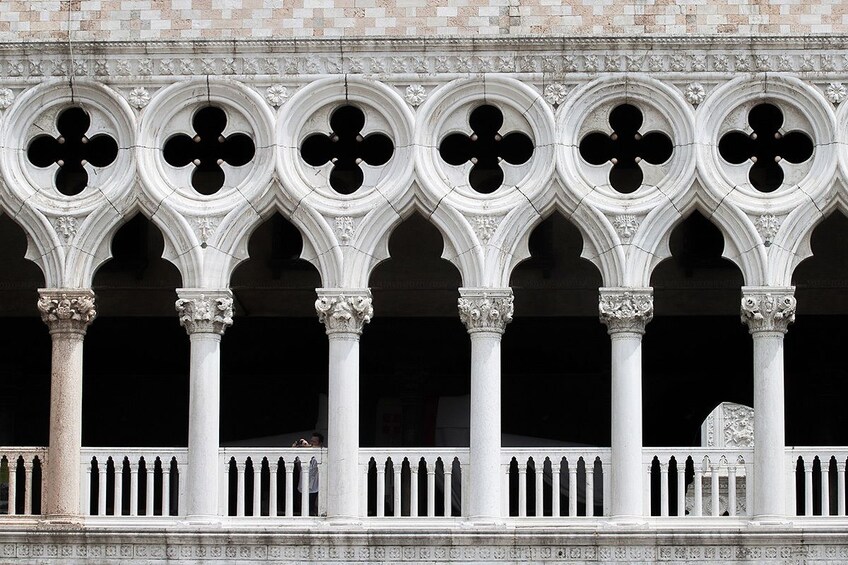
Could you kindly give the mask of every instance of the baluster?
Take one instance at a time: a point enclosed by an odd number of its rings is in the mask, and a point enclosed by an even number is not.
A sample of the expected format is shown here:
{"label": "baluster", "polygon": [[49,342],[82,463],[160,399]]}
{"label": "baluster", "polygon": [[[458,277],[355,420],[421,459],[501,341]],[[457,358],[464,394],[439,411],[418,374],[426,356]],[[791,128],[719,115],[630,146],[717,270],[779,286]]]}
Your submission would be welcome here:
{"label": "baluster", "polygon": [[241,517],[245,515],[245,479],[244,475],[245,467],[244,463],[236,461],[237,478],[236,501],[236,516]]}
{"label": "baluster", "polygon": [[138,516],[138,463],[136,460],[135,464],[131,463],[130,470],[131,475],[130,478],[130,516]]}
{"label": "baluster", "polygon": [[594,516],[594,461],[585,461],[585,481],[586,493],[585,497],[586,503],[586,516],[590,517]]}
{"label": "baluster", "polygon": [[25,456],[23,457],[24,473],[24,515],[32,515],[32,497],[33,493],[32,480],[32,462]]}
{"label": "baluster", "polygon": [[702,477],[703,471],[701,466],[695,463],[694,468],[694,501],[693,516],[702,516],[702,501],[703,503],[702,494]]}
{"label": "baluster", "polygon": [[444,469],[445,469],[444,476],[444,516],[449,518],[452,514],[452,470],[450,465],[446,462]]}
{"label": "baluster", "polygon": [[736,504],[737,506],[736,497],[736,464],[729,464],[728,469],[728,493],[727,497],[728,515],[732,517],[736,516]]}
{"label": "baluster", "polygon": [[577,461],[573,463],[569,460],[569,513],[569,517],[575,517],[577,514]]}
{"label": "baluster", "polygon": [[[17,493],[17,481],[16,477],[17,471],[17,457],[11,456],[7,456],[7,460],[9,476],[8,501],[8,515],[17,515],[16,503]],[[86,514],[88,510],[86,507]]]}
{"label": "baluster", "polygon": [[164,461],[163,459],[162,464],[162,507],[161,516],[170,516],[170,460]]}
{"label": "baluster", "polygon": [[102,465],[98,460],[98,474],[99,480],[97,512],[98,516],[104,516],[106,513],[106,494],[107,472],[107,463],[108,459],[104,458]]}
{"label": "baluster", "polygon": [[829,475],[830,457],[826,460],[822,459],[821,462],[821,516],[830,516]]}
{"label": "baluster", "polygon": [[385,517],[385,462],[377,465],[376,500],[376,517]]}
{"label": "baluster", "polygon": [[418,465],[410,461],[410,511],[409,513],[410,517],[417,517],[418,515],[419,494],[418,473]]}
{"label": "baluster", "polygon": [[814,458],[810,458],[809,464],[805,461],[804,472],[805,494],[805,516],[813,516],[813,488],[812,479]]}
{"label": "baluster", "polygon": [[155,458],[151,458],[149,464],[146,463],[146,499],[145,516],[154,516],[154,484],[155,462]]}
{"label": "baluster", "polygon": [[720,515],[719,500],[719,473],[718,464],[714,464],[710,463],[711,483],[711,494],[712,516],[716,517]]}
{"label": "baluster", "polygon": [[294,490],[293,479],[294,459],[290,462],[284,461],[285,479],[285,517],[292,517],[294,512],[293,507]]}
{"label": "baluster", "polygon": [[652,470],[652,461],[647,465],[646,472],[646,477],[643,483],[643,514],[649,516],[652,514],[651,505],[651,486],[652,482],[651,478]]}
{"label": "baluster", "polygon": [[402,458],[399,463],[393,466],[393,516],[398,517],[402,516],[401,505],[401,501],[402,495],[401,486]]}
{"label": "baluster", "polygon": [[560,507],[561,503],[560,499],[561,489],[561,459],[557,465],[552,460],[551,463],[552,479],[551,483],[552,487],[552,516],[556,517],[560,517]]}
{"label": "baluster", "polygon": [[[187,465],[183,463],[178,462],[177,468],[178,474],[178,483],[177,506],[175,510],[178,516],[187,514],[184,510],[186,506],[185,500],[186,496],[186,489]],[[228,504],[226,493],[219,498],[220,504]],[[220,514],[222,515],[226,515],[226,510]]]}
{"label": "baluster", "polygon": [[258,458],[252,459],[253,463],[253,499],[252,516],[257,517],[261,516],[261,470],[262,464],[261,459]]}
{"label": "baluster", "polygon": [[[502,467],[502,483],[501,487],[502,505],[502,516],[510,516],[509,503],[510,496],[509,483],[511,460]],[[463,496],[464,496],[467,489],[463,489]]]}
{"label": "baluster", "polygon": [[668,478],[669,468],[669,463],[659,460],[660,472],[660,504],[661,516],[669,516],[669,500],[668,502],[669,492]]}
{"label": "baluster", "polygon": [[[219,492],[219,515],[224,516],[229,516],[229,497],[230,457],[225,455],[219,458],[219,469],[221,469],[218,482]],[[180,490],[180,507],[185,508],[182,498],[185,489],[183,486]],[[186,473],[182,470],[181,477],[185,477]]]}
{"label": "baluster", "polygon": [[610,501],[610,465],[606,462],[602,462],[603,478],[603,483],[602,487],[603,497],[603,516],[609,516]]}
{"label": "baluster", "polygon": [[301,517],[308,517],[310,514],[309,510],[310,502],[310,484],[311,458],[305,461],[301,460],[301,474],[300,478],[301,488]]}
{"label": "baluster", "polygon": [[427,515],[431,517],[435,516],[435,462],[431,465],[427,466],[428,479],[427,486]]}
{"label": "baluster", "polygon": [[846,464],[844,460],[837,462],[837,483],[838,511],[838,516],[846,516],[845,486],[846,478]]}
{"label": "baluster", "polygon": [[277,515],[279,466],[279,458],[274,462],[270,458],[268,462],[269,468],[269,511],[268,515],[271,517],[276,517]]}
{"label": "baluster", "polygon": [[368,516],[368,498],[369,494],[368,489],[368,475],[370,464],[370,459],[362,466],[362,470],[360,474],[360,516]]}
{"label": "baluster", "polygon": [[123,515],[123,496],[122,492],[123,482],[123,459],[119,459],[121,460],[115,463],[115,470],[114,477],[115,475],[114,494],[114,510],[113,508],[114,515],[121,516]]}
{"label": "baluster", "polygon": [[526,517],[527,513],[527,486],[526,482],[527,470],[527,460],[523,463],[519,463],[519,517]]}
{"label": "baluster", "polygon": [[682,517],[686,515],[685,478],[686,458],[676,458],[677,468],[677,516]]}
{"label": "baluster", "polygon": [[543,493],[544,483],[543,485],[544,469],[544,461],[541,456],[537,458],[542,461],[534,461],[535,479],[535,507],[534,514],[537,518],[543,516]]}

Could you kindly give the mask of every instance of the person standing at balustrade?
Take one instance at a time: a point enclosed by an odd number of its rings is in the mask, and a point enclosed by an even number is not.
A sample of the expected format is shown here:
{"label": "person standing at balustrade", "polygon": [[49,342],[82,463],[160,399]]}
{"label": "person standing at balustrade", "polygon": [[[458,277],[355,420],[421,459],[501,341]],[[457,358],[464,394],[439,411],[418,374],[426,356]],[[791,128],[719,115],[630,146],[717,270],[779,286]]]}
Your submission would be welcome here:
{"label": "person standing at balustrade", "polygon": [[[309,516],[318,516],[318,500],[319,482],[318,465],[317,461],[314,457],[310,459],[309,472]],[[309,440],[302,438],[293,443],[292,447],[310,448],[320,448],[324,447],[324,436],[315,430]],[[298,482],[298,492],[302,492],[300,482]],[[303,458],[301,458],[301,470],[303,467]]]}

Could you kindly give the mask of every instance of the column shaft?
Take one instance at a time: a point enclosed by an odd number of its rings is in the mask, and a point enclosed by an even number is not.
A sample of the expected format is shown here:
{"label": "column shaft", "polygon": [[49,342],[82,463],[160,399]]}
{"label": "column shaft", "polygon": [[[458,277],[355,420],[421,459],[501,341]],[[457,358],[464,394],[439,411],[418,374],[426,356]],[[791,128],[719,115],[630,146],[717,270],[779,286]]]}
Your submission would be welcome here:
{"label": "column shaft", "polygon": [[327,493],[327,512],[329,516],[340,518],[353,518],[359,516],[359,464],[358,459],[359,437],[359,334],[336,333],[329,336],[329,382],[328,415],[328,436],[331,440],[328,445],[327,481],[322,484],[333,486]]}
{"label": "column shaft", "polygon": [[82,425],[83,345],[84,332],[52,332],[52,356],[48,461],[45,471],[45,514],[52,518],[63,518],[79,515],[81,510],[80,489]]}
{"label": "column shaft", "polygon": [[501,417],[501,332],[471,332],[471,369],[470,456],[470,490],[468,515],[474,519],[499,517],[501,510]]}
{"label": "column shaft", "polygon": [[641,334],[633,332],[621,332],[611,335],[612,348],[611,421],[611,511],[613,516],[622,517],[641,517],[643,513],[644,473],[642,461],[642,395]]}
{"label": "column shaft", "polygon": [[187,474],[186,480],[187,494],[187,514],[193,517],[210,517],[218,515],[218,470],[220,395],[220,349],[221,335],[214,333],[192,333],[190,337],[191,346],[189,379],[190,383]]}

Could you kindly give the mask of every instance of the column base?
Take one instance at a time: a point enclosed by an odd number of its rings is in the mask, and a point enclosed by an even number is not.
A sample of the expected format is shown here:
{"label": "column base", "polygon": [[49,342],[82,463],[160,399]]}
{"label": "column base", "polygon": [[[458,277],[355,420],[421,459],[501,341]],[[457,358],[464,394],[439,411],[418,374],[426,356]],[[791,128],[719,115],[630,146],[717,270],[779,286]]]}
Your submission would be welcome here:
{"label": "column base", "polygon": [[644,516],[638,515],[620,515],[618,516],[610,516],[605,523],[606,526],[614,528],[648,528],[648,522]]}
{"label": "column base", "polygon": [[507,522],[501,517],[483,516],[471,516],[461,523],[463,526],[472,528],[487,527],[503,527]]}
{"label": "column base", "polygon": [[82,529],[84,525],[85,518],[81,515],[45,515],[40,522],[40,525],[53,529],[71,530]]}
{"label": "column base", "polygon": [[761,527],[765,528],[786,527],[791,527],[793,523],[787,516],[779,515],[761,515],[759,516],[753,516],[749,523],[749,527]]}
{"label": "column base", "polygon": [[217,515],[189,515],[179,522],[183,525],[189,526],[222,527],[223,525],[223,521],[221,516]]}
{"label": "column base", "polygon": [[338,516],[328,517],[322,520],[320,516],[313,517],[322,521],[330,527],[350,527],[359,528],[363,526],[362,518],[358,516]]}

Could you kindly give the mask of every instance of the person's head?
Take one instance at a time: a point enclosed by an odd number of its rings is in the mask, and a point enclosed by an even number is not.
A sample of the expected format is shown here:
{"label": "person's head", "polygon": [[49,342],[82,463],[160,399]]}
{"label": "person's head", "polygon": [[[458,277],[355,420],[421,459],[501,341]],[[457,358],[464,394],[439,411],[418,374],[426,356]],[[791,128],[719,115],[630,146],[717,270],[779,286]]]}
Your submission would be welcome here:
{"label": "person's head", "polygon": [[324,436],[320,433],[316,431],[312,435],[309,442],[312,447],[323,447],[324,441]]}

